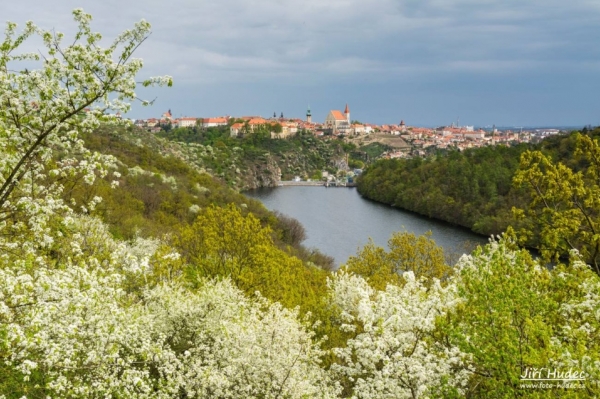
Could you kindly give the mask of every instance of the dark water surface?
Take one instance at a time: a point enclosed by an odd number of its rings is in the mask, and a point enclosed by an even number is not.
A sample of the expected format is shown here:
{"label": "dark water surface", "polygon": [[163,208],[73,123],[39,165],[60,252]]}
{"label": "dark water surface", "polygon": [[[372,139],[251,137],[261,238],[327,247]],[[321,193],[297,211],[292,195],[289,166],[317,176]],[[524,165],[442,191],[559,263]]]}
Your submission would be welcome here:
{"label": "dark water surface", "polygon": [[339,187],[327,188],[320,186],[294,186],[252,190],[243,193],[249,197],[260,200],[268,209],[281,212],[300,221],[305,228],[308,238],[303,244],[308,247],[314,247],[326,254],[334,257],[338,265],[345,263],[349,256],[355,255],[358,249],[364,246],[371,237],[377,245],[387,248],[387,241],[393,232],[400,231],[412,232],[418,235],[431,231],[433,239],[447,251],[464,252],[465,244],[487,243],[487,239],[472,232],[408,212],[362,198],[355,188],[345,188]]}

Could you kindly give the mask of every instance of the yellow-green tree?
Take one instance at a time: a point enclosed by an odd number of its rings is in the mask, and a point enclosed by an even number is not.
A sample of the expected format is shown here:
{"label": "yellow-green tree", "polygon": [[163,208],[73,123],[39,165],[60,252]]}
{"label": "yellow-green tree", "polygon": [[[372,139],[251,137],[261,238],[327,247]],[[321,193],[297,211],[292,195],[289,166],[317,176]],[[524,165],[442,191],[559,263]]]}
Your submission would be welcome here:
{"label": "yellow-green tree", "polygon": [[527,151],[522,155],[519,170],[515,173],[514,182],[516,186],[528,188],[532,199],[526,210],[516,208],[514,212],[521,218],[528,217],[528,224],[519,232],[523,240],[538,247],[544,258],[557,260],[561,256],[565,256],[571,249],[577,249],[596,272],[600,274],[600,147],[597,140],[578,133],[575,138],[577,147],[575,154],[587,166],[584,170],[576,172],[562,163],[555,163],[549,157],[538,151]]}
{"label": "yellow-green tree", "polygon": [[443,249],[437,245],[431,237],[430,232],[425,235],[417,236],[413,233],[403,232],[395,232],[388,242],[389,252],[370,241],[355,257],[350,257],[345,267],[347,271],[361,276],[366,279],[373,288],[380,290],[385,290],[387,284],[403,285],[403,280],[401,276],[403,272],[412,271],[416,277],[435,278],[445,280],[453,270],[446,264]]}
{"label": "yellow-green tree", "polygon": [[239,207],[231,204],[223,208],[212,206],[202,210],[193,224],[181,228],[179,234],[174,240],[174,245],[180,252],[185,263],[185,279],[193,285],[197,284],[201,277],[229,277],[240,289],[252,295],[257,291],[269,299],[280,302],[287,307],[301,306],[304,311],[311,310],[319,306],[320,298],[325,295],[327,272],[316,267],[306,266],[297,258],[289,255],[276,247],[272,240],[270,228],[262,226],[258,218],[250,213],[244,214]]}
{"label": "yellow-green tree", "polygon": [[232,281],[238,285],[246,278],[244,274],[250,269],[256,269],[262,267],[257,259],[267,246],[271,245],[270,228],[262,228],[259,220],[250,214],[243,216],[240,210],[232,204],[224,208],[218,208],[214,206],[204,209],[191,226],[186,226],[180,230],[179,243],[183,255],[193,267],[192,273],[203,277],[224,276],[231,277]]}

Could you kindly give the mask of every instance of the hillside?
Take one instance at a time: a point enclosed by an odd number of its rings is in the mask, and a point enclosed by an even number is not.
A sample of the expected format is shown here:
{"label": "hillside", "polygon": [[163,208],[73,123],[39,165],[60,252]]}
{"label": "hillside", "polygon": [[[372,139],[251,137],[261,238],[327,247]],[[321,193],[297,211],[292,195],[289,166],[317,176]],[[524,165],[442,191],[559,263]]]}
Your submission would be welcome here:
{"label": "hillside", "polygon": [[425,159],[417,158],[406,160],[392,159],[378,161],[366,169],[357,181],[357,187],[360,194],[370,199],[465,227],[483,235],[498,234],[503,232],[512,220],[510,210],[521,203],[519,195],[512,186],[512,178],[518,166],[520,156],[530,146],[522,145],[517,147],[489,147],[468,150],[463,152],[452,151],[445,155]]}
{"label": "hillside", "polygon": [[118,238],[131,239],[138,235],[146,237],[170,235],[183,225],[191,224],[201,210],[213,205],[222,207],[233,203],[259,218],[262,225],[272,229],[272,236],[279,247],[307,261],[315,263],[326,269],[333,268],[333,259],[314,250],[308,250],[300,245],[305,236],[303,227],[293,219],[270,212],[259,202],[241,194],[224,184],[221,180],[209,175],[207,170],[199,165],[197,154],[198,147],[172,142],[131,126],[127,127],[103,126],[94,132],[83,136],[87,148],[93,151],[100,151],[117,159],[118,186],[110,187],[114,178],[108,176],[97,180],[93,186],[77,185],[65,192],[78,203],[98,195],[102,200],[90,214],[99,216],[109,224],[111,232]]}
{"label": "hillside", "polygon": [[259,131],[247,135],[243,138],[230,137],[229,126],[206,128],[180,128],[158,133],[158,136],[178,145],[185,154],[186,160],[201,169],[225,182],[228,186],[241,191],[262,187],[276,187],[279,180],[290,180],[297,176],[306,179],[320,179],[323,169],[335,173],[340,168],[344,168],[346,156],[343,141],[333,138],[319,139],[309,132],[301,131],[292,137],[284,139],[271,139],[268,131]]}

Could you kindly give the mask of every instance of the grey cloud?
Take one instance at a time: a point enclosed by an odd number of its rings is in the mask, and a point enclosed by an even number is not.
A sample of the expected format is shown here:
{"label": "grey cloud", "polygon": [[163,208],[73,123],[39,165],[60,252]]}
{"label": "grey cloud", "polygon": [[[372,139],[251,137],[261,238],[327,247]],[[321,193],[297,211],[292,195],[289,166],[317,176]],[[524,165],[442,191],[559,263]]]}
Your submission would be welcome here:
{"label": "grey cloud", "polygon": [[[176,87],[217,85],[225,90],[237,90],[245,84],[249,94],[262,83],[278,79],[279,85],[269,86],[269,90],[297,85],[299,81],[308,86],[331,90],[349,81],[380,82],[377,90],[409,84],[415,90],[441,78],[450,80],[448,86],[462,88],[472,74],[486,74],[490,87],[495,78],[499,83],[509,74],[560,73],[561,80],[582,69],[591,74],[600,62],[600,51],[596,43],[600,33],[600,3],[596,0],[528,0],[232,0],[210,1],[173,0],[169,2],[155,0],[135,1],[107,1],[83,3],[84,9],[94,15],[94,27],[110,38],[142,17],[153,24],[153,33],[137,54],[146,61],[144,73],[151,75],[168,74],[174,75]],[[0,5],[0,15],[19,23],[31,19],[45,27],[54,27],[67,33],[74,31],[69,11],[81,5],[81,1],[65,0],[58,3],[39,0],[23,0],[18,2]]]}

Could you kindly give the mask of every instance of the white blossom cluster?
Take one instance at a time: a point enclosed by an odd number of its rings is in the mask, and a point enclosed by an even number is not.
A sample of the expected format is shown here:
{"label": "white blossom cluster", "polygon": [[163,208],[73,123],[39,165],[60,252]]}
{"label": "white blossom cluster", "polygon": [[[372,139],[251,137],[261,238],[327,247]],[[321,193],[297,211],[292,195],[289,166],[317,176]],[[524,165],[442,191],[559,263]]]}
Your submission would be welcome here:
{"label": "white blossom cluster", "polygon": [[556,335],[552,340],[552,344],[556,347],[561,356],[553,365],[565,369],[575,369],[585,372],[587,376],[600,377],[600,280],[580,258],[578,253],[571,253],[572,261],[568,272],[560,271],[555,278],[561,286],[570,287],[569,294],[562,302],[558,310],[562,319]]}
{"label": "white blossom cluster", "polygon": [[[42,30],[29,21],[22,32],[18,34],[16,24],[9,22],[0,49],[0,227],[0,248],[9,249],[18,244],[18,236],[28,233],[37,238],[34,246],[50,246],[48,223],[54,214],[69,212],[69,206],[60,199],[67,181],[79,180],[91,185],[97,176],[104,176],[114,164],[114,158],[85,150],[80,134],[92,132],[101,122],[112,123],[119,121],[106,112],[126,112],[130,107],[129,101],[137,99],[135,92],[137,84],[135,77],[142,67],[142,60],[133,58],[134,52],[150,33],[150,25],[145,21],[138,22],[134,28],[122,32],[107,49],[100,46],[101,35],[90,29],[91,16],[79,9],[72,12],[79,28],[74,41],[69,43],[62,33]],[[34,35],[42,40],[45,49],[36,54],[19,53],[19,46]],[[171,85],[171,77],[158,77],[145,80],[142,85]],[[95,197],[89,204],[76,204],[83,213],[92,209],[100,201]],[[39,69],[19,69],[24,61],[28,65],[37,64]]]}
{"label": "white blossom cluster", "polygon": [[0,369],[10,370],[10,375],[24,381],[15,383],[15,389],[32,382],[34,396],[63,397],[159,397],[173,397],[182,393],[194,398],[271,398],[336,397],[337,390],[319,360],[323,353],[309,328],[299,321],[297,311],[290,311],[259,297],[255,299],[248,298],[228,281],[207,282],[195,293],[173,285],[143,288],[137,296],[127,289],[133,279],[143,280],[148,271],[148,259],[158,246],[155,240],[139,239],[129,244],[112,239],[104,224],[92,218],[75,216],[70,219],[72,247],[64,250],[64,264],[45,267],[31,259],[0,263],[0,364]]}
{"label": "white blossom cluster", "polygon": [[164,337],[177,354],[179,371],[177,384],[190,397],[213,398],[304,398],[335,398],[337,392],[326,371],[321,368],[319,358],[324,354],[312,340],[313,333],[299,322],[297,312],[284,309],[278,304],[271,304],[259,297],[255,300],[249,299],[226,279],[220,282],[208,283],[196,294],[163,287],[149,293],[148,306],[155,318],[156,331]]}
{"label": "white blossom cluster", "polygon": [[[146,397],[155,390],[155,379],[151,377],[151,369],[169,353],[166,347],[160,340],[153,339],[144,327],[150,322],[149,315],[138,305],[130,305],[131,299],[123,288],[129,270],[142,270],[148,256],[138,257],[127,243],[113,241],[103,224],[88,217],[76,217],[67,219],[72,233],[68,238],[72,245],[63,249],[64,261],[59,264],[51,264],[40,259],[8,259],[0,264],[0,331],[4,338],[0,344],[0,360],[4,368],[10,370],[13,379],[20,375],[26,385],[30,380],[39,391],[31,393],[35,396],[42,393],[55,397],[109,396],[121,392],[131,392],[132,397]],[[17,379],[13,388],[21,388]]]}
{"label": "white blossom cluster", "polygon": [[388,285],[384,292],[372,289],[363,278],[344,273],[338,273],[335,278],[329,281],[332,302],[340,308],[348,330],[360,330],[356,336],[349,340],[346,347],[333,350],[343,362],[334,366],[334,371],[353,382],[353,398],[407,398],[426,397],[444,384],[459,391],[468,382],[469,374],[462,365],[465,355],[456,347],[444,347],[431,338],[431,334],[435,329],[436,318],[442,316],[459,301],[454,285],[443,287],[436,280],[429,289],[409,271],[403,275],[406,281],[405,286]]}

